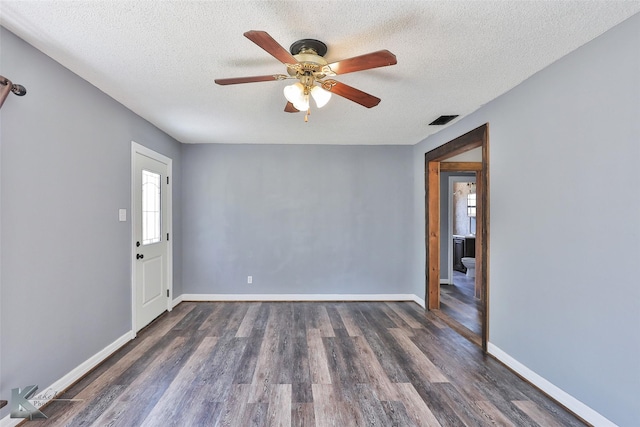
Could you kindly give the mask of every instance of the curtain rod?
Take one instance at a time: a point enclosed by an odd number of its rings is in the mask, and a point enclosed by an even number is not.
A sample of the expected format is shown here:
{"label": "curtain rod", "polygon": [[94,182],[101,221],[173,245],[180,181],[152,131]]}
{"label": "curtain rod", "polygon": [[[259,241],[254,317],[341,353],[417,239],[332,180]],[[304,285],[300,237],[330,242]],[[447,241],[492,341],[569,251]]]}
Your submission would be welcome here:
{"label": "curtain rod", "polygon": [[14,84],[9,80],[3,76],[0,76],[0,108],[1,108],[5,100],[9,93],[9,92],[13,92],[16,96],[24,96],[27,92],[23,85]]}

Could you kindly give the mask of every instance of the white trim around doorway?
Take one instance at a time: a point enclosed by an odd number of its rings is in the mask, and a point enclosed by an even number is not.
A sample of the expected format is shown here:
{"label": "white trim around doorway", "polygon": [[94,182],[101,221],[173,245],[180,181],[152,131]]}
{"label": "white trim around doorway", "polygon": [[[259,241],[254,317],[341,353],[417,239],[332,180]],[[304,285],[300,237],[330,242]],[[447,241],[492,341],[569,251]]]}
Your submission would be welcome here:
{"label": "white trim around doorway", "polygon": [[[171,183],[166,191],[167,203],[167,219],[168,223],[167,230],[170,236],[173,237],[173,225],[172,221],[173,217],[172,191],[173,183],[171,180],[173,176],[172,169],[172,159],[133,141],[131,142],[131,170],[130,181],[131,189],[130,212],[131,231],[130,238],[130,251],[131,297],[131,308],[132,312],[131,325],[131,329],[135,338],[136,334],[135,273],[134,266],[136,249],[134,243],[134,212],[133,212],[135,189],[134,171],[135,167],[135,157],[136,153],[144,155],[167,165],[168,176]],[[174,239],[170,238],[167,243],[167,288],[171,297],[167,298],[167,311],[171,311],[174,306],[172,297],[173,295],[173,243]]]}

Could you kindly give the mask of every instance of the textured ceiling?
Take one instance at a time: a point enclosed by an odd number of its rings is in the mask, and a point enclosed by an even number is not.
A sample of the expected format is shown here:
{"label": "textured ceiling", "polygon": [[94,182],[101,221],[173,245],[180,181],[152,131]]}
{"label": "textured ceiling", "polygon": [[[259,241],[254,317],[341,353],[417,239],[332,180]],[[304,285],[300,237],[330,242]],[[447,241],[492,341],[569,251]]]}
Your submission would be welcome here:
{"label": "textured ceiling", "polygon": [[[536,1],[532,2],[512,1],[208,1],[0,1],[0,21],[2,25],[183,143],[314,143],[337,144],[414,144],[442,128],[427,125],[441,114],[467,115],[515,86],[544,67],[640,11],[639,1]],[[304,123],[302,113],[293,114],[282,112],[286,102],[281,89],[291,81],[277,81],[228,86],[214,85],[215,78],[285,73],[285,66],[243,36],[247,30],[265,30],[286,49],[297,39],[314,38],[326,42],[329,62],[387,48],[397,56],[398,65],[344,75],[335,79],[383,99],[379,106],[369,109],[334,95],[328,105],[320,110],[313,107],[308,123]],[[27,86],[19,76],[10,76]]]}

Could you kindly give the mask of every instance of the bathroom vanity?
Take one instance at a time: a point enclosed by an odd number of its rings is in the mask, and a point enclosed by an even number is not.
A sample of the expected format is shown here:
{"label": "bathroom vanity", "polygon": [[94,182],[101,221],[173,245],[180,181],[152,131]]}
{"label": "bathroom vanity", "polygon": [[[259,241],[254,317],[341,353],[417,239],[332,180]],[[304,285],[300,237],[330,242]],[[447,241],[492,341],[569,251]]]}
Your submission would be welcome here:
{"label": "bathroom vanity", "polygon": [[475,257],[475,236],[453,235],[453,269],[462,273],[466,273],[466,269],[462,262],[462,258],[467,257]]}

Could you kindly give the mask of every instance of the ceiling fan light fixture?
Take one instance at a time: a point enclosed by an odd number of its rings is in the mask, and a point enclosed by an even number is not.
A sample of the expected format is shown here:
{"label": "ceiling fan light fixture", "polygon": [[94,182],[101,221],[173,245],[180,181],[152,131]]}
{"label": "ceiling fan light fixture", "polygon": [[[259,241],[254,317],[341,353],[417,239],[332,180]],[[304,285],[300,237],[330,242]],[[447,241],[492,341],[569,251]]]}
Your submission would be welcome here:
{"label": "ceiling fan light fixture", "polygon": [[283,90],[285,98],[294,105],[295,108],[300,111],[305,111],[309,109],[309,96],[305,92],[304,86],[299,82],[295,82],[297,83],[291,85],[285,86]]}
{"label": "ceiling fan light fixture", "polygon": [[257,82],[276,81],[287,79],[298,79],[297,83],[285,87],[283,93],[288,102],[283,110],[288,113],[306,111],[305,123],[310,115],[309,98],[313,98],[318,108],[325,106],[333,93],[367,108],[372,108],[379,104],[381,99],[350,86],[331,79],[324,80],[328,77],[397,64],[396,56],[388,50],[381,50],[329,63],[323,58],[327,51],[327,47],[323,42],[313,39],[303,39],[292,44],[289,53],[274,39],[267,32],[258,30],[250,30],[243,35],[286,66],[288,76],[284,74],[278,74],[221,79],[215,79],[215,84],[226,85]]}
{"label": "ceiling fan light fixture", "polygon": [[327,104],[331,97],[331,92],[324,89],[319,86],[315,86],[311,89],[310,93],[314,100],[318,108],[321,108]]}

